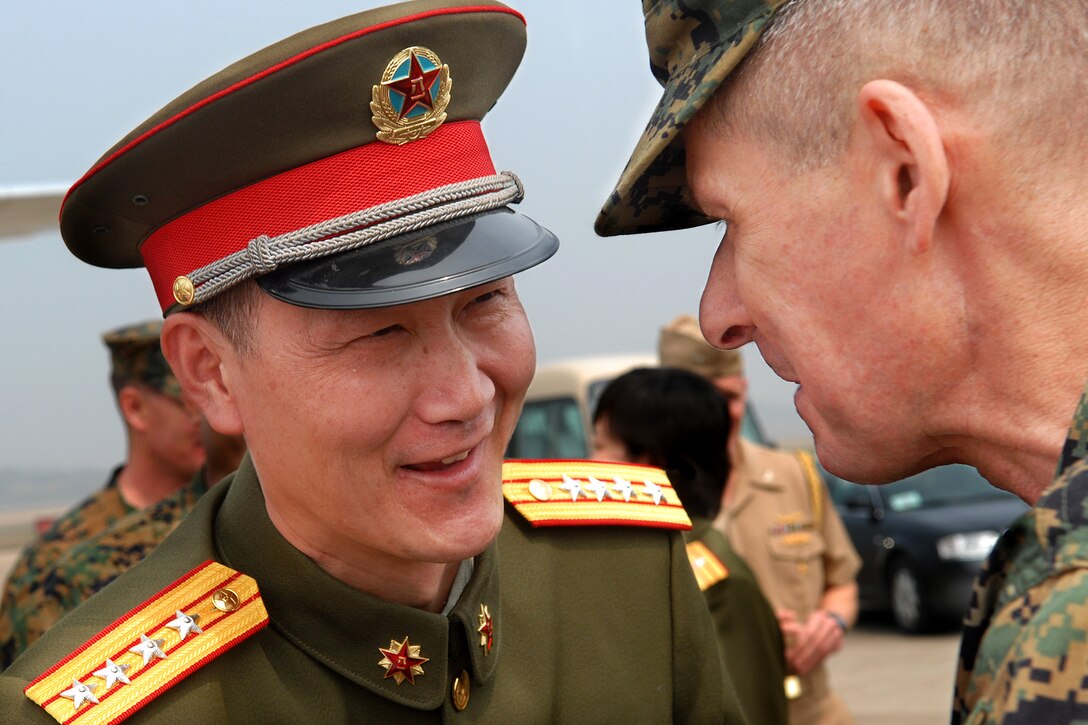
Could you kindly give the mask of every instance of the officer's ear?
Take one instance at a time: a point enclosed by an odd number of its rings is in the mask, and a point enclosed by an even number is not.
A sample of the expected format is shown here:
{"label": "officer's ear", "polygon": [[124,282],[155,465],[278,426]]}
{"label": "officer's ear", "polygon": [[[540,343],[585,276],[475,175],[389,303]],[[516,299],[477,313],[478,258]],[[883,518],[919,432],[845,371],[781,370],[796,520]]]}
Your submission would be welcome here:
{"label": "officer's ear", "polygon": [[201,315],[189,312],[178,312],[165,318],[161,334],[162,351],[186,395],[201,411],[213,429],[225,435],[242,435],[244,431],[229,376],[225,371],[226,365],[237,357],[233,347],[219,328]]}
{"label": "officer's ear", "polygon": [[886,210],[903,231],[903,240],[911,252],[922,253],[928,251],[933,241],[938,220],[947,200],[950,183],[949,163],[941,131],[932,109],[908,87],[892,80],[873,80],[864,85],[857,95],[858,118],[854,133],[854,143],[864,144],[869,167],[875,175],[873,181]]}

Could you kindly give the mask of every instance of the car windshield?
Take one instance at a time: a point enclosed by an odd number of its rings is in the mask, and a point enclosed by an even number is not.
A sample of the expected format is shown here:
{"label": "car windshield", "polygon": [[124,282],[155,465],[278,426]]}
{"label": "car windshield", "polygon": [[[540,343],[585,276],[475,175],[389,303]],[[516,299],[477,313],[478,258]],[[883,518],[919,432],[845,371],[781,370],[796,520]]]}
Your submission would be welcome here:
{"label": "car windshield", "polygon": [[879,487],[879,491],[891,511],[904,511],[941,506],[968,501],[1009,498],[1012,494],[993,487],[972,467],[964,465],[949,465],[929,470],[902,480]]}
{"label": "car windshield", "polygon": [[578,403],[574,398],[558,398],[547,400],[526,402],[506,452],[506,457],[535,459],[552,458],[586,458],[589,454],[586,443],[588,438]]}

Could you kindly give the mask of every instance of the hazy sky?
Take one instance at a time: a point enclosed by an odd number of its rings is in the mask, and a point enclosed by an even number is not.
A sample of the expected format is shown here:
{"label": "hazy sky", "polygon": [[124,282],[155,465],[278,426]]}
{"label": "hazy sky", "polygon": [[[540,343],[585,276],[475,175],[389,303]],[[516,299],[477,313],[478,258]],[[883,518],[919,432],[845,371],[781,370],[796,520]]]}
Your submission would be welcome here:
{"label": "hazy sky", "polygon": [[[536,334],[540,363],[578,355],[653,351],[658,327],[680,313],[695,311],[716,242],[715,228],[605,240],[595,236],[591,226],[601,203],[611,188],[661,91],[648,71],[639,3],[629,1],[525,0],[514,5],[527,16],[529,42],[525,60],[506,92],[483,124],[497,168],[518,172],[528,191],[520,209],[557,233],[563,244],[553,260],[519,276],[519,289]],[[6,5],[0,25],[0,187],[46,184],[68,186],[118,139],[181,92],[233,61],[304,28],[379,4],[330,0],[299,2],[196,0],[177,2],[67,0]],[[76,261],[55,233],[0,244],[0,468],[107,468],[124,457],[121,427],[107,383],[107,355],[99,336],[105,330],[160,314],[144,270],[101,270]],[[793,387],[772,376],[754,348],[745,350],[755,402],[772,437],[801,437],[808,431],[792,411]]]}

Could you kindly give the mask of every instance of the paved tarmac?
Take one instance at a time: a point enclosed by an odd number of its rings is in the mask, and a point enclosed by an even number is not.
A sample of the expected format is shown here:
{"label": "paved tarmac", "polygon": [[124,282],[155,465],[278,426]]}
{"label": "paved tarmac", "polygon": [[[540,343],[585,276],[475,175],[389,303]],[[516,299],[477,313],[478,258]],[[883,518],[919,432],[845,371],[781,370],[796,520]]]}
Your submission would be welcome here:
{"label": "paved tarmac", "polygon": [[925,635],[909,635],[898,633],[889,617],[865,615],[857,627],[849,633],[843,649],[828,660],[832,685],[844,699],[859,725],[912,725],[948,722],[960,634],[959,630]]}

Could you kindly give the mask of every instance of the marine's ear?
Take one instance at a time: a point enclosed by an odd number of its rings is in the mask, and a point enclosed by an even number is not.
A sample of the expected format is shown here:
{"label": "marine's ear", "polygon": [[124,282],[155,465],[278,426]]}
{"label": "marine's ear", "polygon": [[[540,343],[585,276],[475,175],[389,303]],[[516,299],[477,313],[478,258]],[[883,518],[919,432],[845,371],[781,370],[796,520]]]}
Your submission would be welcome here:
{"label": "marine's ear", "polygon": [[129,384],[121,387],[117,394],[118,408],[128,427],[139,432],[144,432],[149,429],[151,423],[146,413],[147,409],[146,400],[142,390],[138,386]]}
{"label": "marine's ear", "polygon": [[856,141],[867,144],[878,192],[888,211],[904,228],[906,241],[910,249],[919,253],[927,251],[931,246],[939,217],[947,201],[950,182],[949,162],[940,127],[932,109],[911,89],[895,81],[882,79],[868,82],[860,90],[857,97],[858,115],[854,132]]}
{"label": "marine's ear", "polygon": [[237,351],[217,326],[201,315],[189,312],[179,312],[166,317],[161,334],[161,349],[186,395],[201,411],[213,429],[225,435],[242,435],[244,431],[230,376],[226,371],[228,366],[237,362]]}

